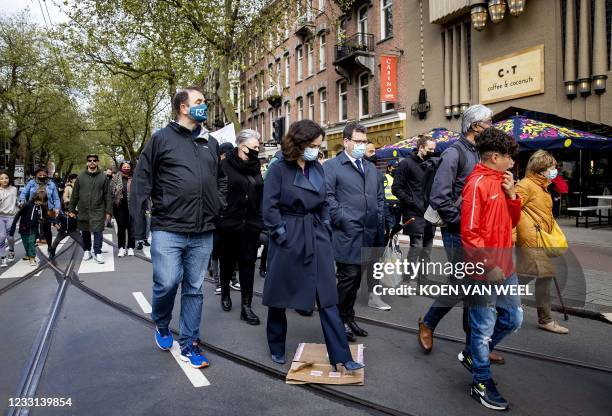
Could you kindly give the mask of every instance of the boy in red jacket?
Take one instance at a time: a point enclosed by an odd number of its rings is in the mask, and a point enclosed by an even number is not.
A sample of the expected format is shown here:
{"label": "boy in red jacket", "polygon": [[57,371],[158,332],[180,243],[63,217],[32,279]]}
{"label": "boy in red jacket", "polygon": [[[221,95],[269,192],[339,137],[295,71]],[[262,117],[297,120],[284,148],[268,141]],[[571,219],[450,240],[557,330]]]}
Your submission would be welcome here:
{"label": "boy in red jacket", "polygon": [[476,146],[481,156],[481,163],[477,164],[467,181],[462,193],[463,199],[461,217],[461,236],[467,259],[472,263],[481,262],[486,273],[472,276],[471,289],[491,289],[491,294],[476,294],[470,298],[469,315],[471,330],[471,339],[470,346],[460,353],[458,357],[462,364],[472,372],[473,380],[471,396],[485,407],[496,410],[507,410],[508,403],[497,390],[490,371],[489,353],[504,337],[520,328],[523,313],[520,304],[520,296],[509,292],[499,293],[501,286],[512,286],[518,284],[512,257],[512,230],[520,220],[521,202],[515,192],[513,176],[509,171],[514,165],[513,157],[517,151],[518,147],[514,139],[503,132],[493,128],[487,128],[476,139]]}

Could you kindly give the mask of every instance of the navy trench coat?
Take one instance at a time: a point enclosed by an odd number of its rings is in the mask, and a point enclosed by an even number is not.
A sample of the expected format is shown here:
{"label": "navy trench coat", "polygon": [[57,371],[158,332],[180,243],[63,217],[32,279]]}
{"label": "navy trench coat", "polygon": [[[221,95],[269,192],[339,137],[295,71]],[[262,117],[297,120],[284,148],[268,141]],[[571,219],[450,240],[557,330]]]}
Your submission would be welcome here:
{"label": "navy trench coat", "polygon": [[264,184],[263,207],[263,218],[265,227],[269,230],[268,267],[263,294],[263,304],[272,307],[308,310],[312,308],[318,295],[321,308],[338,304],[333,253],[329,220],[329,212],[326,202],[326,188],[323,168],[317,161],[306,162],[309,170],[308,179],[296,163],[282,159],[276,162],[269,168]]}

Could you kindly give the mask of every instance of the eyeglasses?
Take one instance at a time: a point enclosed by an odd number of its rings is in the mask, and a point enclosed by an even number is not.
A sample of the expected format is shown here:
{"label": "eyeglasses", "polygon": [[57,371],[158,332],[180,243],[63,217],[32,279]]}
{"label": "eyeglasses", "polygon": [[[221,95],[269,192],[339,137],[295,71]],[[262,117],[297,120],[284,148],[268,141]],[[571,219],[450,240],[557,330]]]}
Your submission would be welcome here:
{"label": "eyeglasses", "polygon": [[96,163],[99,161],[96,159],[88,159],[87,162],[90,163]]}
{"label": "eyeglasses", "polygon": [[366,144],[369,142],[366,140],[355,140],[351,138],[347,138],[348,140],[353,142],[357,144]]}

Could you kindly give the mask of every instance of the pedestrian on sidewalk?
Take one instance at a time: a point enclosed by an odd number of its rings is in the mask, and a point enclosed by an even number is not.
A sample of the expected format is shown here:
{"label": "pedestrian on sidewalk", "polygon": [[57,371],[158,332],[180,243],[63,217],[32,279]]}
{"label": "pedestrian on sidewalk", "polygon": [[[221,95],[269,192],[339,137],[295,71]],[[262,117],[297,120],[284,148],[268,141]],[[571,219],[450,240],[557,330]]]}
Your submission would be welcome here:
{"label": "pedestrian on sidewalk", "polygon": [[309,310],[316,300],[330,363],[334,368],[341,362],[348,371],[363,368],[362,364],[354,362],[337,308],[338,300],[336,288],[330,220],[326,196],[325,173],[317,158],[325,133],[319,125],[310,120],[301,120],[291,125],[281,144],[284,157],[271,165],[267,172],[263,200],[263,221],[270,234],[268,261],[268,273],[264,283],[263,304],[268,306],[267,338],[272,360],[280,364],[285,364],[285,345],[287,329],[286,308]]}
{"label": "pedestrian on sidewalk", "polygon": [[[17,202],[17,188],[13,186],[13,182],[8,172],[4,171],[0,171],[0,267],[8,267],[8,263],[14,261],[14,238],[9,236],[9,231],[12,227],[13,219],[18,211]],[[8,255],[6,249],[8,246]]]}
{"label": "pedestrian on sidewalk", "polygon": [[[436,144],[433,138],[426,136],[420,135],[416,143],[416,149],[412,154],[400,162],[396,172],[392,188],[393,194],[400,200],[402,216],[407,224],[403,226],[403,234],[409,236],[410,242],[410,248],[408,252],[407,259],[410,263],[429,262],[435,234],[436,227],[425,220],[424,216],[428,202],[425,197],[423,186],[426,166],[423,162],[430,159],[434,155]],[[409,276],[422,282],[427,275],[421,271],[418,276]]]}
{"label": "pedestrian on sidewalk", "polygon": [[471,288],[478,286],[491,289],[491,294],[472,295],[469,302],[469,319],[471,331],[470,343],[458,356],[459,361],[472,373],[471,396],[485,407],[496,410],[508,410],[508,402],[501,396],[492,377],[490,366],[490,353],[506,336],[520,328],[523,317],[520,296],[509,291],[504,294],[496,292],[495,286],[518,286],[518,280],[514,266],[512,248],[512,234],[521,216],[521,199],[517,195],[511,170],[514,165],[513,157],[518,153],[518,146],[513,138],[500,130],[488,127],[475,140],[481,159],[468,178],[462,193],[463,201],[461,212],[461,235],[466,261],[475,265],[475,270],[483,269],[485,273],[468,276]]}
{"label": "pedestrian on sidewalk", "polygon": [[259,237],[263,227],[261,207],[263,191],[263,182],[260,163],[258,158],[260,136],[258,132],[248,129],[240,131],[236,139],[236,147],[227,153],[225,159],[220,162],[221,172],[227,180],[227,187],[226,196],[227,206],[220,212],[217,230],[218,236],[218,249],[220,264],[221,304],[223,311],[229,311],[233,308],[230,293],[230,282],[236,266],[238,264],[241,293],[241,310],[240,319],[251,325],[259,325],[260,321],[252,309],[252,304],[255,266],[259,244]]}
{"label": "pedestrian on sidewalk", "polygon": [[551,286],[555,271],[553,265],[543,249],[538,247],[538,228],[545,232],[550,233],[555,223],[553,212],[553,201],[548,190],[551,183],[557,176],[556,161],[550,153],[544,150],[538,150],[529,159],[526,169],[526,176],[517,184],[516,191],[522,201],[522,213],[520,221],[516,229],[517,263],[517,272],[519,277],[525,283],[535,278],[535,294],[539,328],[556,334],[566,334],[570,331],[561,325],[552,318],[550,295]]}
{"label": "pedestrian on sidewalk", "polygon": [[367,336],[368,332],[359,327],[355,321],[354,306],[361,281],[363,266],[372,259],[362,257],[362,248],[374,247],[379,227],[383,223],[384,201],[384,191],[375,166],[363,158],[367,144],[366,127],[355,122],[349,122],[343,130],[344,150],[339,155],[323,164],[327,188],[327,201],[329,206],[333,233],[333,250],[336,262],[337,287],[339,301],[338,305],[347,338],[354,343],[356,336]]}
{"label": "pedestrian on sidewalk", "polygon": [[[383,216],[382,221],[379,225],[375,240],[371,250],[372,258],[366,264],[365,268],[368,293],[368,306],[372,308],[386,311],[391,310],[391,306],[384,301],[381,296],[374,293],[374,288],[376,284],[376,279],[374,279],[373,264],[381,259],[386,245],[386,237],[393,229],[395,225],[395,216],[393,215],[389,205],[390,202],[386,197],[383,202]],[[366,147],[364,158],[375,166],[377,161],[375,145],[369,141]],[[376,171],[378,176],[379,186],[382,187],[386,196],[388,187],[389,191],[392,184],[392,178],[389,184],[385,179],[385,175],[377,169]]]}
{"label": "pedestrian on sidewalk", "polygon": [[75,181],[78,176],[78,175],[73,173],[68,176],[67,180],[62,198],[62,208],[64,211],[68,211]]}
{"label": "pedestrian on sidewalk", "polygon": [[31,199],[24,203],[15,216],[9,232],[9,237],[14,237],[17,223],[19,222],[19,231],[26,254],[24,260],[29,261],[30,266],[37,267],[36,252],[36,242],[39,226],[46,219],[47,211],[45,210],[47,194],[44,190],[36,190]]}
{"label": "pedestrian on sidewalk", "polygon": [[210,364],[199,348],[199,341],[203,301],[202,284],[213,246],[213,232],[220,209],[225,205],[223,188],[225,180],[219,177],[218,141],[203,126],[208,114],[208,108],[201,90],[195,86],[177,90],[172,100],[172,106],[175,117],[167,126],[154,133],[142,151],[133,178],[130,197],[130,211],[133,217],[134,235],[137,240],[144,240],[146,231],[145,213],[148,199],[151,198],[151,256],[153,271],[152,319],[156,324],[155,339],[159,349],[170,350],[173,344],[172,334],[169,329],[177,291],[181,284],[181,306],[179,328],[180,358],[196,368],[206,367]]}
{"label": "pedestrian on sidewalk", "polygon": [[113,215],[117,223],[118,245],[118,257],[123,257],[127,254],[129,256],[134,256],[135,240],[133,235],[129,207],[129,197],[132,181],[132,166],[130,161],[123,161],[120,166],[120,173],[116,174],[111,181],[111,191],[113,202]]}
{"label": "pedestrian on sidewalk", "polygon": [[[484,105],[477,104],[467,108],[462,115],[462,137],[442,153],[431,187],[429,199],[426,203],[437,212],[446,225],[441,230],[444,247],[449,262],[456,264],[463,262],[463,252],[460,226],[462,201],[461,196],[466,180],[480,159],[479,154],[475,146],[475,139],[484,129],[491,126],[493,112]],[[438,296],[423,319],[419,319],[419,330],[417,339],[424,352],[429,353],[433,348],[433,334],[437,325],[451,309],[464,300],[462,295],[456,296]],[[463,328],[466,335],[466,346],[470,341],[470,326],[468,320],[467,306],[463,304]],[[496,354],[490,359],[497,363],[503,363],[503,356]],[[461,284],[462,280],[452,275],[449,282],[457,285]]]}
{"label": "pedestrian on sidewalk", "polygon": [[[84,262],[93,258],[100,264],[105,262],[102,252],[102,241],[105,222],[111,218],[112,204],[109,181],[107,177],[98,167],[99,159],[96,154],[87,155],[87,167],[76,179],[72,193],[68,215],[74,218],[78,216],[77,225],[81,232],[85,250],[83,258]],[[94,241],[92,250],[92,232]]]}
{"label": "pedestrian on sidewalk", "polygon": [[[46,168],[40,167],[35,170],[35,178],[29,181],[25,187],[21,191],[19,198],[19,206],[23,205],[25,201],[32,199],[36,192],[40,191],[46,193],[47,206],[48,210],[44,218],[39,227],[40,231],[48,247],[52,244],[51,220],[59,214],[61,207],[61,202],[55,182],[49,180]],[[40,238],[39,234],[36,238]]]}

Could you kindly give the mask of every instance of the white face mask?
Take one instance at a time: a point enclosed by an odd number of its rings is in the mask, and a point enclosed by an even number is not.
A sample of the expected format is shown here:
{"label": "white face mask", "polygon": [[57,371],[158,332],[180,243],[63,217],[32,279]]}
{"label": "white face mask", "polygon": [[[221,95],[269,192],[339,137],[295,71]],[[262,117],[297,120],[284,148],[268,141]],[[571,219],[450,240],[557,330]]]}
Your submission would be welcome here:
{"label": "white face mask", "polygon": [[546,176],[549,180],[553,180],[558,176],[558,172],[556,168],[554,168],[547,171]]}
{"label": "white face mask", "polygon": [[351,153],[352,157],[356,159],[361,159],[364,155],[366,148],[366,144],[355,144]]}

